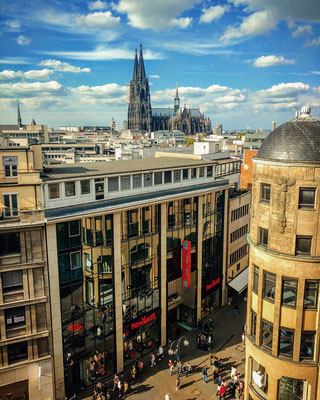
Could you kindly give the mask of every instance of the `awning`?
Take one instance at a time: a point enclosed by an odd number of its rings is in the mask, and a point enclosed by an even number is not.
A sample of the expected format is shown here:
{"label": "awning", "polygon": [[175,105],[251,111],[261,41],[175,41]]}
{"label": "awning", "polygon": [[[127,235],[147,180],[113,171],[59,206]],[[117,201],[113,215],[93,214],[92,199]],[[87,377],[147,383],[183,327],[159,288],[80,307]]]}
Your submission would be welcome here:
{"label": "awning", "polygon": [[233,279],[228,283],[228,285],[239,293],[243,292],[247,287],[248,285],[248,275],[249,269],[248,267],[245,269]]}

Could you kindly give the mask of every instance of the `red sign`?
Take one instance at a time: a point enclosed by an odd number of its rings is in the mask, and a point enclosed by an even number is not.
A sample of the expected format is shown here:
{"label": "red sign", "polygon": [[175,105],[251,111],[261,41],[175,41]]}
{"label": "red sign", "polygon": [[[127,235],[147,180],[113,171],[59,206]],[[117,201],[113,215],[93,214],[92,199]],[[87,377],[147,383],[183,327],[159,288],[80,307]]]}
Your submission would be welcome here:
{"label": "red sign", "polygon": [[182,281],[183,287],[188,288],[190,287],[191,277],[191,242],[189,241],[183,241],[182,250]]}
{"label": "red sign", "polygon": [[206,285],[206,291],[210,290],[212,288],[218,284],[220,283],[220,277],[214,280],[212,280],[210,284]]}
{"label": "red sign", "polygon": [[156,319],[156,314],[154,311],[152,314],[147,317],[148,316],[143,316],[140,321],[134,322],[136,323],[131,323],[131,330],[132,330],[136,329],[145,324],[146,324],[151,321]]}

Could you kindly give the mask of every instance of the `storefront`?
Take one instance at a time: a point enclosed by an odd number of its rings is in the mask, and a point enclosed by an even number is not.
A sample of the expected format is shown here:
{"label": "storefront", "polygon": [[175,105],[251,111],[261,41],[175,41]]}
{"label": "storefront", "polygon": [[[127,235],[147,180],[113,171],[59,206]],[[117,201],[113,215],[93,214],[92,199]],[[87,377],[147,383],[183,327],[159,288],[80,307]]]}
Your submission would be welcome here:
{"label": "storefront", "polygon": [[221,304],[221,290],[222,284],[221,286],[222,281],[221,276],[217,278],[212,280],[206,284],[202,289],[203,297],[202,295],[201,310],[201,319],[205,318],[216,310]]}

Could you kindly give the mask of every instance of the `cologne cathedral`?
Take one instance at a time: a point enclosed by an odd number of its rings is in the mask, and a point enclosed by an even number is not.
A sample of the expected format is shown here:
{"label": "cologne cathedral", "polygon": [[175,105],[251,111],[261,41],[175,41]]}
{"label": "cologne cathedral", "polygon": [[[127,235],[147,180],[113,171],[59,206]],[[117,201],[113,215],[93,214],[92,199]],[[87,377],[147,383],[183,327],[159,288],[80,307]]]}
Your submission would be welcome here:
{"label": "cologne cathedral", "polygon": [[151,108],[150,92],[148,79],[146,76],[143,57],[142,45],[140,45],[139,61],[136,49],[132,81],[128,85],[128,128],[149,131],[170,130],[179,130],[188,135],[193,135],[199,133],[211,133],[211,122],[209,118],[205,118],[199,109],[195,109],[187,108],[186,105],[180,108],[180,100],[178,92],[178,86],[176,86],[176,91],[174,99],[173,108]]}

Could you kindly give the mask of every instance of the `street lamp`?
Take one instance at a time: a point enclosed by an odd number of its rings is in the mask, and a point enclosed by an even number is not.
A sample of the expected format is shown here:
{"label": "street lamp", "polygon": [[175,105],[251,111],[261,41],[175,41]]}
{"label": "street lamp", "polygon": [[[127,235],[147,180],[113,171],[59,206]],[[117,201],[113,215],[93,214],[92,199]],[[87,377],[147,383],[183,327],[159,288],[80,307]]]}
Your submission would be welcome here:
{"label": "street lamp", "polygon": [[172,347],[175,342],[177,342],[176,349],[177,351],[178,349],[178,355],[180,359],[180,347],[181,341],[184,337],[183,343],[186,348],[189,344],[189,343],[188,339],[184,336],[181,336],[178,340],[174,340],[170,345],[170,347],[168,351],[168,353],[171,357],[174,353],[174,349],[173,351]]}

